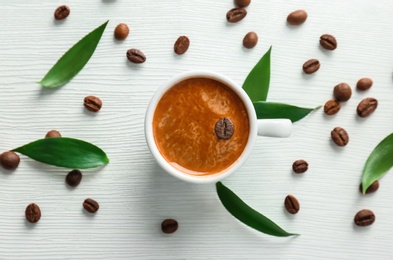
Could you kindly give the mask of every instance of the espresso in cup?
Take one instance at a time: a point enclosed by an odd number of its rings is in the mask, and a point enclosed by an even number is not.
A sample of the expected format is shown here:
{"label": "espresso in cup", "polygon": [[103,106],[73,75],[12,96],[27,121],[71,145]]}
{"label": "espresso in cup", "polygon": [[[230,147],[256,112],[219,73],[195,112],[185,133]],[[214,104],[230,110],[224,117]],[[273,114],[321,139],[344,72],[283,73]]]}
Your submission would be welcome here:
{"label": "espresso in cup", "polygon": [[[213,78],[195,77],[182,80],[167,90],[161,97],[156,106],[153,117],[152,126],[154,140],[159,152],[171,166],[187,174],[197,176],[206,176],[220,173],[231,167],[242,154],[248,142],[250,131],[250,125],[248,112],[244,103],[234,91],[225,84]],[[224,118],[229,119],[234,128],[233,134],[227,140],[220,138],[215,131],[216,122]]]}

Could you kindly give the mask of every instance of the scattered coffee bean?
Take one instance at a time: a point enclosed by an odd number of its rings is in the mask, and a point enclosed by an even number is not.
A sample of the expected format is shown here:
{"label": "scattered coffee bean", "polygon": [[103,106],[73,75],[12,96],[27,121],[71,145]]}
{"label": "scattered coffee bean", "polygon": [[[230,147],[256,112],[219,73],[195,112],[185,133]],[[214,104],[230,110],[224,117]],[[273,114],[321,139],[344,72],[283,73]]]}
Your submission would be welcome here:
{"label": "scattered coffee bean", "polygon": [[235,5],[239,7],[248,7],[246,6],[250,5],[251,0],[234,0]]}
{"label": "scattered coffee bean", "polygon": [[244,18],[247,14],[247,13],[246,9],[242,8],[238,7],[240,8],[234,8],[228,11],[226,15],[227,21],[231,23],[235,23],[238,22]]}
{"label": "scattered coffee bean", "polygon": [[161,226],[162,232],[167,233],[165,234],[170,234],[175,232],[178,228],[178,222],[176,220],[172,219],[166,219],[162,222]]}
{"label": "scattered coffee bean", "polygon": [[190,44],[190,41],[188,37],[186,36],[180,36],[177,40],[174,45],[174,52],[179,55],[181,55],[185,53],[188,49]]}
{"label": "scattered coffee bean", "polygon": [[297,10],[295,11],[290,13],[287,17],[287,22],[292,25],[299,25],[305,22],[308,16],[306,11],[302,10]]}
{"label": "scattered coffee bean", "polygon": [[303,69],[304,73],[309,74],[315,73],[315,72],[319,70],[320,66],[320,62],[316,59],[311,59],[307,61],[303,64]]}
{"label": "scattered coffee bean", "polygon": [[227,140],[231,138],[234,133],[234,126],[232,122],[229,118],[221,118],[216,122],[215,127],[214,129],[216,134],[219,139]]}
{"label": "scattered coffee bean", "polygon": [[66,178],[66,182],[69,186],[74,187],[76,187],[80,183],[82,179],[82,174],[80,170],[74,169],[67,174]]}
{"label": "scattered coffee bean", "polygon": [[357,110],[357,114],[361,117],[367,117],[375,111],[378,105],[378,101],[374,98],[370,98],[370,97],[362,100],[358,105]]}
{"label": "scattered coffee bean", "polygon": [[348,134],[345,129],[344,129],[340,127],[335,127],[331,132],[331,137],[334,142],[335,143],[339,146],[345,146],[349,142],[349,138]]}
{"label": "scattered coffee bean", "polygon": [[365,209],[363,209],[356,214],[354,218],[354,221],[357,226],[368,226],[374,223],[375,219],[375,215],[374,214],[371,210]]}
{"label": "scattered coffee bean", "polygon": [[320,44],[324,49],[329,50],[335,50],[337,47],[337,42],[335,37],[329,34],[325,34],[320,37]]}
{"label": "scattered coffee bean", "polygon": [[128,60],[134,63],[144,63],[146,61],[146,57],[143,52],[137,49],[129,49],[126,54]]}
{"label": "scattered coffee bean", "polygon": [[248,49],[253,48],[255,47],[258,41],[258,35],[254,32],[250,32],[246,34],[243,39],[243,46]]}
{"label": "scattered coffee bean", "polygon": [[288,195],[285,199],[284,204],[286,209],[289,213],[294,214],[298,213],[299,209],[300,209],[300,205],[296,197],[292,195]]}
{"label": "scattered coffee bean", "polygon": [[99,204],[94,200],[90,198],[88,198],[83,202],[83,206],[85,210],[91,213],[95,213],[97,212],[99,208]]}
{"label": "scattered coffee bean", "polygon": [[294,172],[300,174],[298,173],[303,173],[307,171],[308,169],[308,163],[304,160],[297,160],[293,163],[292,168]]}
{"label": "scattered coffee bean", "polygon": [[357,89],[363,91],[369,89],[373,84],[373,83],[372,79],[368,78],[361,78],[357,83]]}
{"label": "scattered coffee bean", "polygon": [[25,217],[28,222],[32,223],[36,223],[40,220],[41,216],[41,211],[38,205],[34,203],[32,203],[28,205],[25,210]]}
{"label": "scattered coffee bean", "polygon": [[17,168],[20,162],[20,158],[16,153],[11,151],[9,151],[2,153],[0,156],[0,163],[3,167],[4,168],[8,170],[13,170]]}
{"label": "scattered coffee bean", "polygon": [[59,133],[57,130],[52,130],[48,132],[47,133],[45,137],[46,138],[57,137],[61,137],[60,131]]}
{"label": "scattered coffee bean", "polygon": [[126,23],[121,23],[117,25],[114,31],[114,37],[118,40],[122,40],[126,39],[129,34],[129,28]]}
{"label": "scattered coffee bean", "polygon": [[350,86],[346,83],[340,83],[334,87],[334,89],[333,93],[336,100],[341,102],[348,101],[350,98],[352,94],[352,91]]}
{"label": "scattered coffee bean", "polygon": [[88,96],[84,98],[84,105],[88,110],[93,112],[97,112],[101,109],[102,105],[102,101],[97,97],[93,96]]}
{"label": "scattered coffee bean", "polygon": [[[365,193],[367,194],[372,193],[373,193],[378,190],[379,186],[379,182],[378,180],[374,182],[367,188]],[[361,193],[363,193],[363,187],[362,182],[359,187]]]}
{"label": "scattered coffee bean", "polygon": [[59,6],[55,11],[54,14],[54,18],[57,20],[62,20],[68,17],[70,13],[70,8],[66,5],[61,5],[63,6]]}
{"label": "scattered coffee bean", "polygon": [[327,101],[324,106],[324,110],[325,114],[329,115],[333,115],[337,113],[340,109],[341,108],[341,104],[335,100],[333,99],[328,101]]}

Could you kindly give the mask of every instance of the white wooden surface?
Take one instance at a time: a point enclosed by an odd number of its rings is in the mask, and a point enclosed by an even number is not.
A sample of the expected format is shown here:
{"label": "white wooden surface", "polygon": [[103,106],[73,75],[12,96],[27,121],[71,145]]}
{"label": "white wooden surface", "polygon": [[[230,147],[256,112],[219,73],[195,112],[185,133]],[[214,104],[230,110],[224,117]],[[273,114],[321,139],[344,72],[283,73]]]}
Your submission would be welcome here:
{"label": "white wooden surface", "polygon": [[[106,151],[112,162],[102,169],[85,171],[82,183],[75,189],[68,188],[63,181],[68,170],[41,164],[23,156],[17,171],[8,172],[0,168],[0,259],[357,259],[390,259],[392,255],[393,175],[387,174],[381,181],[381,186],[377,193],[363,197],[358,190],[363,164],[376,144],[393,131],[392,101],[393,38],[392,31],[393,2],[386,0],[311,1],[253,0],[243,21],[229,25],[225,18],[226,12],[234,6],[231,0],[210,1],[204,0],[152,0],[42,1],[0,0],[0,150],[5,151],[43,137],[48,130],[57,129],[65,136],[82,139],[96,144]],[[162,172],[153,159],[145,143],[143,131],[144,113],[150,98],[158,86],[177,73],[194,69],[212,70],[225,74],[241,84],[251,69],[271,44],[273,46],[271,87],[268,100],[310,107],[321,105],[331,98],[334,85],[345,81],[353,87],[353,96],[336,116],[327,117],[319,110],[294,125],[293,135],[287,139],[259,138],[255,149],[244,168],[223,182],[251,206],[272,219],[288,231],[300,233],[300,237],[278,238],[258,233],[237,221],[223,208],[217,197],[214,185],[194,185],[181,182]],[[42,78],[59,57],[81,37],[109,19],[109,24],[95,53],[85,68],[69,84],[54,90],[47,90],[34,83]],[[361,99],[371,96],[380,102],[375,114],[366,119],[356,117],[356,106]],[[376,221],[371,227],[357,228],[352,221],[357,211],[364,208],[372,209],[376,215]],[[330,140],[330,131],[336,126],[346,127],[351,140],[345,148],[337,148]],[[310,16],[304,25],[294,28],[286,25],[286,14],[298,9],[305,9]],[[24,217],[25,207],[32,202],[38,203],[42,211],[42,218],[37,225],[26,224]],[[97,114],[87,113],[82,105],[85,95],[97,95],[104,101],[103,109]],[[301,210],[295,217],[284,212],[283,201],[287,194],[294,194],[301,202]],[[173,55],[173,44],[179,35],[187,35],[192,42],[189,51],[183,56]],[[332,53],[319,48],[319,36],[325,33],[333,34],[338,40],[338,49]],[[124,55],[129,48],[139,48],[147,55],[146,63],[139,65],[130,64]],[[311,58],[319,58],[322,67],[315,75],[307,76],[301,73],[302,63]],[[164,218],[176,218],[180,224],[179,230],[171,235],[163,235],[159,225]],[[116,42],[113,37],[114,26],[125,21],[132,32],[124,42]],[[100,202],[100,211],[94,217],[82,211],[82,202],[88,196]],[[253,50],[245,50],[242,46],[242,37],[249,31],[257,31],[260,41]],[[69,4],[72,14],[63,22],[54,22],[53,12],[60,4]],[[292,161],[303,158],[309,162],[309,171],[301,176],[291,172]],[[361,93],[354,90],[357,80],[365,76],[371,77],[375,84],[369,91]]]}

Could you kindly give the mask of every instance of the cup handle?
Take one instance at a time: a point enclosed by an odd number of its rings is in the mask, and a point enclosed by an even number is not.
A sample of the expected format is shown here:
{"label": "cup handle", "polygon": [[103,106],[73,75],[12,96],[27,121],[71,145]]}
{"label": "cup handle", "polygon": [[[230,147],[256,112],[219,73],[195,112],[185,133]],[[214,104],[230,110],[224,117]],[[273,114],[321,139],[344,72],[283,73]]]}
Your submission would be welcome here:
{"label": "cup handle", "polygon": [[258,119],[257,122],[258,129],[257,133],[259,136],[276,137],[288,137],[291,135],[292,129],[292,124],[291,120],[287,119]]}

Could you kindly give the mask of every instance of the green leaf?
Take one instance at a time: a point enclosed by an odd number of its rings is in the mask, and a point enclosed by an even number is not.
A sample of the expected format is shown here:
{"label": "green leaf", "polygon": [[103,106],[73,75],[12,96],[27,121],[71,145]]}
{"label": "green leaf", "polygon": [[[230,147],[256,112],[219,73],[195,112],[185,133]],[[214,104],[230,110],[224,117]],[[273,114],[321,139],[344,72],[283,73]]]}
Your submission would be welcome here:
{"label": "green leaf", "polygon": [[109,20],[88,34],[67,51],[57,62],[49,71],[41,81],[37,83],[45,87],[51,88],[56,87],[63,85],[72,79],[86,64],[90,58],[93,54],[99,42]]}
{"label": "green leaf", "polygon": [[92,168],[105,165],[110,162],[104,151],[92,144],[84,141],[70,138],[58,137],[60,138],[47,138],[38,140],[15,149],[13,151],[23,154],[37,161],[48,164],[61,167],[81,169]]}
{"label": "green leaf", "polygon": [[299,234],[288,233],[272,221],[263,215],[253,209],[246,204],[234,193],[220,182],[219,181],[216,185],[217,192],[220,199],[225,208],[236,218],[245,224],[259,231],[269,235],[281,237],[291,236]]}
{"label": "green leaf", "polygon": [[253,102],[254,108],[256,112],[258,120],[259,119],[284,118],[290,119],[293,122],[299,121],[313,111],[320,108],[321,106],[314,108],[306,108],[280,103],[260,101],[258,102]]}
{"label": "green leaf", "polygon": [[270,79],[270,59],[272,47],[268,50],[248,75],[242,87],[248,95],[251,101],[266,101],[269,89]]}
{"label": "green leaf", "polygon": [[363,170],[362,177],[363,195],[368,187],[374,182],[382,177],[393,165],[393,133],[392,133],[380,142],[374,149],[368,158],[365,165]]}

